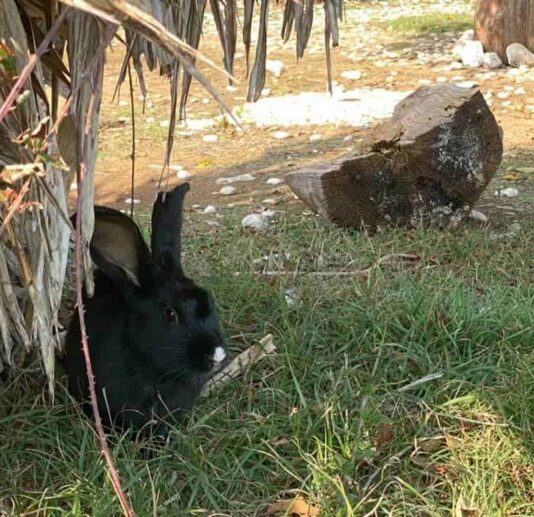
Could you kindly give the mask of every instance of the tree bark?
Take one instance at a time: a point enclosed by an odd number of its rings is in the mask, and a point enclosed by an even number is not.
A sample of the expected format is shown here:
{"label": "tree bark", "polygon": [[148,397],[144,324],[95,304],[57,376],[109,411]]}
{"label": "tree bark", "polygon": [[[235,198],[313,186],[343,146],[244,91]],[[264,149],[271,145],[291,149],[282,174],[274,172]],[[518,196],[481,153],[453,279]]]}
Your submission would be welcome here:
{"label": "tree bark", "polygon": [[496,52],[505,63],[507,62],[506,49],[511,43],[520,43],[534,51],[534,0],[478,0],[476,9],[475,22],[475,28],[476,36],[482,43],[486,52]]}
{"label": "tree bark", "polygon": [[449,83],[421,88],[401,102],[396,108],[391,119],[384,122],[374,130],[368,144],[368,154],[343,159],[294,172],[286,176],[286,182],[298,197],[313,210],[344,226],[377,228],[384,225],[449,228],[457,226],[467,215],[496,172],[502,157],[503,147],[501,130],[478,88],[461,88]]}

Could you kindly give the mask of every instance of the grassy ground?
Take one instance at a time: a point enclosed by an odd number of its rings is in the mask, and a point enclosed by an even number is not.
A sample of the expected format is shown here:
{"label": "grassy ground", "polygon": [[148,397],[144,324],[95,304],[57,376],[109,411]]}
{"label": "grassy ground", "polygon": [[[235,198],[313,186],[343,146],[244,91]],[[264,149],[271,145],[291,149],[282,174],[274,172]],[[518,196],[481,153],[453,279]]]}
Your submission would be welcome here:
{"label": "grassy ground", "polygon": [[418,16],[402,16],[395,19],[384,24],[385,28],[392,31],[403,33],[419,35],[424,35],[456,31],[464,31],[473,28],[473,16],[466,14],[430,14]]}
{"label": "grassy ground", "polygon": [[[328,516],[413,515],[502,516],[534,515],[533,429],[534,419],[534,296],[532,260],[534,226],[526,222],[516,233],[471,225],[455,232],[386,232],[373,236],[333,228],[312,215],[281,213],[271,233],[260,237],[239,230],[240,211],[226,210],[218,231],[206,231],[205,215],[192,215],[187,230],[186,269],[215,291],[233,354],[271,332],[279,352],[200,404],[187,424],[175,431],[171,445],[147,458],[135,443],[115,437],[114,454],[132,504],[140,516],[230,515],[247,516],[266,515],[272,503],[300,495]],[[107,516],[120,514],[91,427],[60,389],[59,404],[50,410],[29,384],[24,392],[15,388],[2,395],[0,418],[0,515],[71,515]],[[345,274],[366,268],[386,254],[415,253],[419,260],[385,263],[366,276]],[[290,272],[281,276],[264,276],[265,270]]]}

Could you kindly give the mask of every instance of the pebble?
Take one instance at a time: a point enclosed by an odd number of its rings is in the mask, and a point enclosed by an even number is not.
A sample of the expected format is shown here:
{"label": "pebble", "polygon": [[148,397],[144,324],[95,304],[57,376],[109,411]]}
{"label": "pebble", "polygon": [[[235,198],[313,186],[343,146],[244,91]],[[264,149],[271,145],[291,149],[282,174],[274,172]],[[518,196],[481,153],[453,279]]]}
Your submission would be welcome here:
{"label": "pebble", "polygon": [[322,136],[318,134],[312,134],[309,139],[310,143],[314,143],[318,142],[322,140]]}
{"label": "pebble", "polygon": [[237,193],[237,189],[234,187],[230,186],[226,186],[222,188],[221,188],[219,192],[219,194],[226,196],[230,196],[235,194]]}
{"label": "pebble", "polygon": [[277,200],[273,198],[266,198],[260,203],[263,205],[271,205],[273,206],[277,204]]}
{"label": "pebble", "polygon": [[216,207],[212,205],[207,205],[203,211],[204,214],[213,214],[217,212],[217,211]]}
{"label": "pebble", "polygon": [[135,204],[139,204],[142,202],[138,199],[134,198],[135,199],[129,198],[125,199],[124,202],[128,204],[132,204],[137,205]]}
{"label": "pebble", "polygon": [[268,185],[275,186],[279,185],[284,183],[284,180],[280,178],[269,178],[266,182]]}
{"label": "pebble", "polygon": [[503,63],[497,53],[493,52],[488,52],[484,54],[483,59],[483,64],[486,68],[493,69],[498,69],[503,67]]}
{"label": "pebble", "polygon": [[274,218],[276,216],[276,212],[274,210],[270,209],[264,209],[260,214],[270,219]]}
{"label": "pebble", "polygon": [[255,214],[250,214],[244,217],[241,223],[242,227],[252,229],[259,232],[263,232],[268,230],[270,226],[270,218],[263,214],[253,213]]}
{"label": "pebble", "polygon": [[507,58],[510,66],[515,67],[519,67],[522,65],[530,66],[534,66],[534,53],[527,48],[523,45],[519,43],[513,43],[507,47],[506,52]]}
{"label": "pebble", "polygon": [[205,143],[217,143],[218,141],[218,136],[216,135],[211,134],[209,135],[205,135],[202,137],[202,141]]}
{"label": "pebble", "polygon": [[346,135],[343,140],[344,143],[348,143],[352,142],[354,138],[353,135]]}
{"label": "pebble", "polygon": [[484,57],[484,51],[482,43],[479,41],[471,41],[469,40],[464,42],[461,48],[458,52],[461,60],[464,65],[470,67],[476,68],[482,66]]}
{"label": "pebble", "polygon": [[290,137],[290,134],[284,131],[276,131],[272,134],[273,138],[280,140],[286,139]]}
{"label": "pebble", "polygon": [[363,75],[361,71],[357,70],[352,70],[348,71],[345,71],[340,74],[343,79],[352,80],[359,80],[361,79]]}
{"label": "pebble", "polygon": [[285,66],[283,62],[279,60],[266,60],[266,64],[265,67],[267,71],[271,73],[276,77],[280,77],[284,71],[285,70]]}
{"label": "pebble", "polygon": [[252,175],[248,173],[246,174],[240,175],[232,177],[222,177],[215,180],[216,185],[229,185],[233,183],[239,182],[243,182],[254,181],[256,178]]}
{"label": "pebble", "polygon": [[480,211],[473,209],[470,214],[469,217],[473,220],[483,223],[487,223],[488,219],[488,217]]}
{"label": "pebble", "polygon": [[177,171],[176,176],[180,179],[187,179],[191,177],[191,174],[187,171],[183,169]]}
{"label": "pebble", "polygon": [[497,190],[493,194],[498,197],[503,197],[514,198],[518,196],[519,195],[519,191],[515,188],[511,187],[503,189]]}

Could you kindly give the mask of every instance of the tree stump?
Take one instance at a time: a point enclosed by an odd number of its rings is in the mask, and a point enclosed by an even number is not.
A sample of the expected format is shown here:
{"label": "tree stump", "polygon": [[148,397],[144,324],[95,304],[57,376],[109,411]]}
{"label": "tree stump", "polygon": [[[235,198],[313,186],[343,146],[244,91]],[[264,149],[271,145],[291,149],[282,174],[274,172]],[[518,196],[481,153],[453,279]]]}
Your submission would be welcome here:
{"label": "tree stump", "polygon": [[455,227],[469,214],[472,207],[493,177],[501,161],[503,149],[502,132],[478,88],[463,88],[447,83],[420,88],[397,105],[392,118],[375,128],[367,144],[367,154],[322,164],[290,173],[286,177],[286,182],[296,195],[311,209],[344,226],[376,228],[380,226],[432,227],[443,228]]}
{"label": "tree stump", "polygon": [[496,52],[503,61],[507,64],[506,48],[513,43],[521,43],[534,52],[534,0],[477,0],[475,23],[476,36],[482,43],[486,52]]}

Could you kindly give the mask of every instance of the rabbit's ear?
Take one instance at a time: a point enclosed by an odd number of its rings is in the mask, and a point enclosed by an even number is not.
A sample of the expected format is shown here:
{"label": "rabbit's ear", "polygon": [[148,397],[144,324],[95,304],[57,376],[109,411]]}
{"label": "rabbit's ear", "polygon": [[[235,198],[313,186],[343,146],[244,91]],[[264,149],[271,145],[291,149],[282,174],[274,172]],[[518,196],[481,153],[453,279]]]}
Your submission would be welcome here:
{"label": "rabbit's ear", "polygon": [[159,192],[153,208],[152,221],[152,256],[155,267],[160,270],[183,278],[183,272],[181,264],[181,236],[183,217],[183,207],[185,195],[190,189],[189,183],[185,183],[180,185],[168,192]]}
{"label": "rabbit's ear", "polygon": [[138,227],[133,220],[121,212],[105,207],[95,207],[95,224],[93,236],[91,242],[91,255],[98,268],[112,280],[121,285],[131,282],[139,286],[143,284],[147,273],[150,269],[151,258],[149,250]]}

